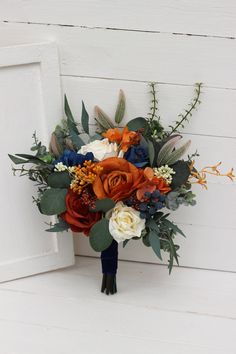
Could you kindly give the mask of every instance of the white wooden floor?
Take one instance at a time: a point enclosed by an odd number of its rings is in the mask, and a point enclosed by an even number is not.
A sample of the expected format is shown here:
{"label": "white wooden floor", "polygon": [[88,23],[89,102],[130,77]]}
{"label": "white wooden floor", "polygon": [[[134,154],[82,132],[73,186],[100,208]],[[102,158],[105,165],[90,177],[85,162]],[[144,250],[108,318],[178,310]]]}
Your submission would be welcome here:
{"label": "white wooden floor", "polygon": [[236,274],[232,273],[178,268],[173,269],[173,273],[169,278],[166,267],[125,261],[119,263],[118,286],[119,293],[113,296],[106,296],[100,292],[100,259],[77,257],[76,266],[66,269],[0,284],[0,354],[104,354],[116,354],[120,353],[141,354],[157,353],[164,354],[236,354]]}

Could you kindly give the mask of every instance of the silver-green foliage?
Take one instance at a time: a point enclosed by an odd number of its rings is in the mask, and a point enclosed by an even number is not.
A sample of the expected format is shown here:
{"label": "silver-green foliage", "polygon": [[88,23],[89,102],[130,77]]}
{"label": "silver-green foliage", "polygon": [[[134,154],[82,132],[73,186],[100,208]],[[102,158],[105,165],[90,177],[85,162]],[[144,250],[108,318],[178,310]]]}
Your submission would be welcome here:
{"label": "silver-green foliage", "polygon": [[189,147],[191,143],[190,139],[184,144],[180,147],[176,147],[177,144],[181,138],[181,136],[180,135],[176,135],[171,138],[163,145],[158,154],[157,161],[157,166],[165,165],[165,164],[169,165],[173,165],[175,163],[182,157]]}
{"label": "silver-green foliage", "polygon": [[189,190],[188,190],[184,187],[179,187],[179,188],[167,194],[165,201],[166,207],[171,210],[177,210],[180,205],[182,204],[186,206],[190,206],[189,205],[193,206],[196,204],[196,200],[195,199],[196,195]]}

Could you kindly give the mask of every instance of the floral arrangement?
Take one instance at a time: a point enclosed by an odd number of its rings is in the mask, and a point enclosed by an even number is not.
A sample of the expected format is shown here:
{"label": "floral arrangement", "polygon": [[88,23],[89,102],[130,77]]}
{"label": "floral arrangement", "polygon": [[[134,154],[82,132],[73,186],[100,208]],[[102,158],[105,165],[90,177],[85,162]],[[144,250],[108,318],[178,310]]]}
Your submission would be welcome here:
{"label": "floral arrangement", "polygon": [[157,256],[162,260],[162,251],[169,253],[169,273],[175,261],[178,265],[178,246],[175,241],[177,234],[184,235],[180,228],[169,219],[170,211],[178,209],[181,205],[192,206],[196,205],[195,194],[190,190],[194,182],[207,188],[206,176],[208,173],[233,179],[233,169],[224,175],[219,170],[219,164],[197,170],[194,159],[198,156],[197,152],[184,159],[183,157],[190,145],[190,141],[179,144],[182,137],[179,132],[200,103],[201,84],[195,84],[195,95],[189,106],[174,124],[165,129],[158,114],[158,102],[156,96],[155,83],[150,83],[152,97],[150,111],[147,118],[140,117],[132,119],[125,127],[120,127],[125,113],[125,96],[121,89],[113,122],[97,105],[95,111],[97,131],[92,134],[87,111],[83,102],[80,127],[75,121],[65,96],[65,110],[66,118],[57,126],[52,134],[49,148],[43,145],[34,132],[33,139],[32,154],[17,154],[9,156],[16,165],[21,164],[20,168],[13,167],[14,174],[19,172],[20,176],[26,176],[38,185],[38,195],[34,200],[41,214],[57,216],[57,222],[50,225],[49,232],[58,232],[70,229],[74,232],[80,232],[89,237],[91,247],[101,254],[103,278],[101,291],[112,295],[117,291],[116,282],[118,243],[123,242],[124,247],[131,240],[141,240],[145,246],[151,247]]}

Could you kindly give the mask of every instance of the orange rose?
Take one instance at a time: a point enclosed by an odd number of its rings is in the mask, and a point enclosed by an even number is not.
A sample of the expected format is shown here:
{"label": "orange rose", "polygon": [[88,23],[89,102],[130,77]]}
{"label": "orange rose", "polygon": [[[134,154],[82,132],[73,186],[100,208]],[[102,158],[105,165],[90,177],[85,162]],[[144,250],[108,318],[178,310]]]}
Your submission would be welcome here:
{"label": "orange rose", "polygon": [[144,175],[143,170],[137,168],[126,160],[121,158],[113,157],[103,160],[97,164],[102,167],[102,171],[96,178],[93,184],[93,188],[94,192],[98,199],[109,198],[113,199],[115,201],[123,200],[130,196],[133,192],[147,183],[147,180]]}

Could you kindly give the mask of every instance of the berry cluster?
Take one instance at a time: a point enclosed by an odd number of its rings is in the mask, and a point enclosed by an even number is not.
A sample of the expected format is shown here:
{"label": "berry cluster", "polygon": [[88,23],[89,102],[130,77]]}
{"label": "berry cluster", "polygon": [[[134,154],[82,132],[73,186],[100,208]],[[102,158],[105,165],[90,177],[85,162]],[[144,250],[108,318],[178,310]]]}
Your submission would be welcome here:
{"label": "berry cluster", "polygon": [[149,219],[158,211],[164,207],[165,196],[161,194],[159,190],[155,190],[153,193],[149,192],[147,192],[143,195],[145,196],[145,201],[141,202],[139,206],[140,213],[140,217],[143,219]]}
{"label": "berry cluster", "polygon": [[137,210],[140,211],[140,217],[143,219],[150,219],[153,214],[154,216],[154,214],[165,206],[164,201],[165,203],[165,195],[161,194],[159,190],[155,190],[153,193],[149,192],[145,192],[144,197],[145,195],[145,200],[142,202],[137,199],[136,194],[131,195],[124,203],[128,206],[132,207]]}

